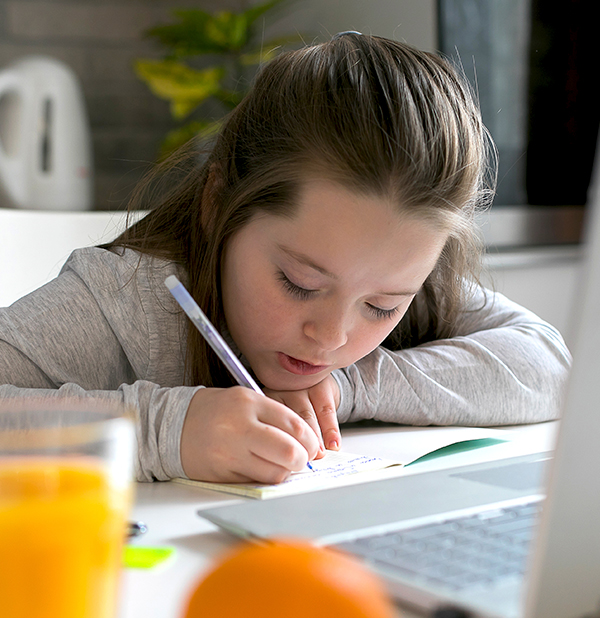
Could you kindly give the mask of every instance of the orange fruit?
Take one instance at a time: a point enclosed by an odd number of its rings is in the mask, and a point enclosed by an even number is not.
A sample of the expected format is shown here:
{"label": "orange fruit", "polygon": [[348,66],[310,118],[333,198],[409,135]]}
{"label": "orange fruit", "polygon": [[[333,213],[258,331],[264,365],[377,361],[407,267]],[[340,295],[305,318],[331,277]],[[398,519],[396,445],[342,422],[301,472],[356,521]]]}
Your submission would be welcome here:
{"label": "orange fruit", "polygon": [[333,550],[315,547],[304,541],[292,540],[277,540],[263,545],[244,543],[223,557],[216,565],[196,586],[186,608],[185,618],[392,618],[398,614],[379,580],[355,559]]}

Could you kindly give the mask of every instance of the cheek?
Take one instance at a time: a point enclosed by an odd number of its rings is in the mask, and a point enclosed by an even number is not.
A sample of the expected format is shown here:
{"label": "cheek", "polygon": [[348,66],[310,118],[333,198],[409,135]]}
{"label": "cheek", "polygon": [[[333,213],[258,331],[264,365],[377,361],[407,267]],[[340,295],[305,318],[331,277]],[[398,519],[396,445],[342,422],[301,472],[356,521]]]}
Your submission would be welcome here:
{"label": "cheek", "polygon": [[374,351],[388,336],[398,325],[408,308],[408,306],[393,320],[384,320],[378,323],[364,325],[354,333],[353,342],[349,349],[350,354],[352,357],[348,363],[351,364],[355,362]]}
{"label": "cheek", "polygon": [[352,344],[348,347],[349,358],[345,359],[346,364],[352,364],[370,353],[377,348],[390,332],[390,329],[388,325],[384,326],[364,327],[355,332],[352,338]]}
{"label": "cheek", "polygon": [[293,322],[293,309],[283,296],[277,281],[273,281],[272,277],[253,274],[239,283],[235,309],[230,312],[235,324],[236,337],[254,347],[269,347],[270,342],[280,340],[290,327]]}

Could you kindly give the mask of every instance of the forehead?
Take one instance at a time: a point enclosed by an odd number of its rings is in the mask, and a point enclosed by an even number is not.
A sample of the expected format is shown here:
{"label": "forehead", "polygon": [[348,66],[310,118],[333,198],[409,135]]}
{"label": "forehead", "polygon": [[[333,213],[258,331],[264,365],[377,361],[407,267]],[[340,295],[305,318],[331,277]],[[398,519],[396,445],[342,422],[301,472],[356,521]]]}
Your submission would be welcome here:
{"label": "forehead", "polygon": [[[418,287],[432,270],[447,239],[447,233],[439,230],[429,223],[406,213],[399,205],[388,198],[360,193],[327,180],[312,180],[301,185],[294,209],[289,216],[262,215],[249,225],[258,235],[253,241],[279,249],[284,246],[291,255],[300,254],[322,269],[353,282],[364,282],[374,275],[384,279],[387,286],[407,282]],[[402,275],[403,282],[396,281]]]}
{"label": "forehead", "polygon": [[364,217],[380,219],[383,215],[395,223],[406,216],[401,207],[390,198],[373,193],[360,191],[337,182],[319,178],[306,181],[300,185],[297,196],[295,216],[298,220],[316,217],[325,221],[331,218],[347,221],[355,221]]}
{"label": "forehead", "polygon": [[305,182],[300,186],[292,216],[298,230],[310,229],[312,234],[319,235],[355,237],[361,247],[371,241],[374,245],[373,250],[385,244],[387,239],[392,245],[399,237],[418,232],[426,243],[426,236],[448,235],[450,222],[441,215],[432,217],[432,208],[423,208],[420,213],[407,209],[399,198],[372,192],[364,192],[327,179],[313,179]]}

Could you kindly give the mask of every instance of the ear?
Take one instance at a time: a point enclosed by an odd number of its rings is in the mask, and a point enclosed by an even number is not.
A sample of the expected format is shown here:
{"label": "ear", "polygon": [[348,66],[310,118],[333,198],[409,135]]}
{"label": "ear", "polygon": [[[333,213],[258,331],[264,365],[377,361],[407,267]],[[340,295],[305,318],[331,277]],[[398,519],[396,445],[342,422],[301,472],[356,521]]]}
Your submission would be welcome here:
{"label": "ear", "polygon": [[219,163],[214,163],[210,166],[207,179],[203,190],[201,204],[201,220],[202,228],[209,234],[213,233],[216,214],[219,203],[219,195],[224,185],[223,175]]}

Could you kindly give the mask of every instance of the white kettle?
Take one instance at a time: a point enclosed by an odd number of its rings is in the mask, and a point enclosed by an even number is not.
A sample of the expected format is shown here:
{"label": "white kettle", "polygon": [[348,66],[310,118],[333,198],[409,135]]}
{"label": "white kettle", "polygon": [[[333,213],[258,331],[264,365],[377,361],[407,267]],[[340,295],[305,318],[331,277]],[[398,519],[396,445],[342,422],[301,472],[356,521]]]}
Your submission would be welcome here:
{"label": "white kettle", "polygon": [[92,206],[92,160],[90,130],[83,97],[76,75],[66,64],[48,57],[30,56],[13,63],[0,72],[0,205],[19,208],[53,210],[89,210]]}

